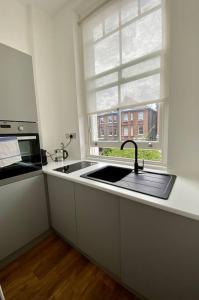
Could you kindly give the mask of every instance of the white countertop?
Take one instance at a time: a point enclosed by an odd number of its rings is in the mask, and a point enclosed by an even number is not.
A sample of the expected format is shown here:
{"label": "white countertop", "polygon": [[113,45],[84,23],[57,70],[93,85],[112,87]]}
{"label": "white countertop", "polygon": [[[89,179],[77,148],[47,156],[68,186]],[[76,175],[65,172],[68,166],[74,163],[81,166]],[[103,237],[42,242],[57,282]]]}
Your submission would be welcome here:
{"label": "white countertop", "polygon": [[[62,163],[51,162],[46,166],[43,167],[43,172],[47,174],[51,175],[71,181],[91,187],[114,194],[137,202],[155,207],[166,211],[175,213],[192,219],[199,220],[199,180],[197,179],[179,176],[177,177],[170,195],[168,200],[164,200],[143,194],[135,192],[122,188],[116,187],[111,185],[80,177],[83,174],[107,165],[116,165],[116,164],[99,162],[95,165],[79,170],[69,174],[59,173],[61,172],[54,171],[54,169],[70,164],[76,163],[80,161],[78,160],[67,160]],[[128,167],[123,165],[117,164],[119,166]]]}

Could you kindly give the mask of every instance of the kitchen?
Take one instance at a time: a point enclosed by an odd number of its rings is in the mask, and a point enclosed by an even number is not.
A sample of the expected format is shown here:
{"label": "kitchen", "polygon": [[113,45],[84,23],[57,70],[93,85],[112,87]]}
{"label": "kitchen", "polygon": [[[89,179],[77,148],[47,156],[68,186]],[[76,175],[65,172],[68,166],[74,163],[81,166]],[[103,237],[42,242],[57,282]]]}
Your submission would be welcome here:
{"label": "kitchen", "polygon": [[[65,0],[0,0],[0,204],[0,285],[3,291],[0,299],[103,299],[143,299],[160,300],[187,299],[194,300],[199,298],[198,278],[199,272],[198,250],[199,204],[199,172],[197,168],[199,142],[198,137],[198,47],[199,3],[195,0],[124,0],[117,1]],[[153,119],[149,123],[149,108],[153,113]],[[110,119],[110,113],[116,115],[118,119]]]}

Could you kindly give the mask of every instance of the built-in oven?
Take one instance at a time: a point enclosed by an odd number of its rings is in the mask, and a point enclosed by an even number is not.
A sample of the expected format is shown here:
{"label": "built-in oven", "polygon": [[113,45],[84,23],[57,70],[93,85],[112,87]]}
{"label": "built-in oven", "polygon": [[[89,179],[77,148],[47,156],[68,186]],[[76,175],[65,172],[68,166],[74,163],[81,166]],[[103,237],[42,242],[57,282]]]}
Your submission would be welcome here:
{"label": "built-in oven", "polygon": [[[42,169],[40,150],[40,144],[39,140],[38,127],[37,123],[27,122],[0,121],[0,180],[32,172],[38,171]],[[13,155],[13,151],[19,151],[16,154],[17,159],[15,159],[15,155]]]}

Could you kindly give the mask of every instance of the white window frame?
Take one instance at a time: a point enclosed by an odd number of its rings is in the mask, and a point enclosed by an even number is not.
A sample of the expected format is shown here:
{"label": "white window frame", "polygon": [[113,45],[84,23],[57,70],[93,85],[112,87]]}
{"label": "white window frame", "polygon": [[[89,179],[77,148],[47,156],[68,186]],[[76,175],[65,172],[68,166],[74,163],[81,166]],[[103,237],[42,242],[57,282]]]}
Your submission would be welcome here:
{"label": "white window frame", "polygon": [[[159,120],[160,118],[159,127],[159,141],[143,141],[137,141],[139,148],[147,149],[161,149],[162,153],[162,161],[150,161],[146,162],[146,165],[159,167],[166,167],[167,163],[167,155],[168,133],[168,107],[167,98],[166,96],[158,102],[159,106]],[[86,152],[86,156],[92,159],[104,161],[122,162],[127,164],[132,160],[127,158],[113,157],[103,157],[95,155],[90,155],[90,147],[103,147],[101,148],[110,147],[120,147],[122,142],[121,139],[121,115],[114,123],[119,123],[118,129],[119,131],[120,141],[92,141],[91,136],[91,131],[90,114],[84,114],[87,121],[84,126],[86,131],[88,134],[88,140]],[[145,60],[156,57],[156,56],[160,56],[161,61],[164,61],[164,64],[167,60],[167,54],[163,51],[159,51],[128,63],[124,66],[123,64],[122,68],[137,64],[145,59]],[[144,73],[140,77],[140,75],[128,78],[126,82],[138,79],[144,77],[147,75],[152,75],[160,72],[162,80],[165,80],[165,75],[162,69],[158,69],[150,72]],[[149,14],[153,11],[158,9],[162,6],[164,8],[163,13],[163,18],[167,19],[164,13],[166,10],[166,0],[162,0],[162,4],[146,12],[142,16]],[[80,37],[81,35],[78,45],[81,48],[80,61],[83,65],[82,32],[79,26]],[[114,72],[114,70],[112,69],[94,77],[93,76],[93,80]],[[102,90],[106,88],[111,87],[115,85],[115,82],[106,86],[101,87],[95,90]],[[123,25],[123,27],[127,26],[131,23],[135,22],[137,18],[136,18]],[[125,108],[134,108],[138,106],[128,106]],[[109,33],[111,36],[114,32]],[[119,70],[115,67],[115,71]],[[86,93],[85,95],[85,102],[86,100]],[[164,88],[167,90],[167,86]],[[112,108],[111,111],[115,111]],[[163,67],[165,70],[165,65]],[[166,28],[163,29],[166,31]],[[154,103],[153,101],[150,103]],[[99,40],[95,41],[98,42]]]}

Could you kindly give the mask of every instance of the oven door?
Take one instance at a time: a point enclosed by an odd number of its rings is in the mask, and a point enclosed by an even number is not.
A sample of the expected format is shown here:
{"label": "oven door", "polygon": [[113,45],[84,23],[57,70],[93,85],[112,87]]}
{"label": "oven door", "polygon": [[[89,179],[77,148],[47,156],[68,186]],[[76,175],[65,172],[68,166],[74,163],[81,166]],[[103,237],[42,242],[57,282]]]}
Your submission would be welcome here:
{"label": "oven door", "polygon": [[5,167],[0,168],[0,180],[5,179],[16,176],[40,170],[42,169],[41,158],[40,151],[39,136],[38,134],[27,134],[29,135],[24,134],[16,135],[11,134],[7,135],[0,135],[0,137],[5,137],[9,138],[12,137],[16,137],[18,141],[21,157],[21,161],[18,162]]}

